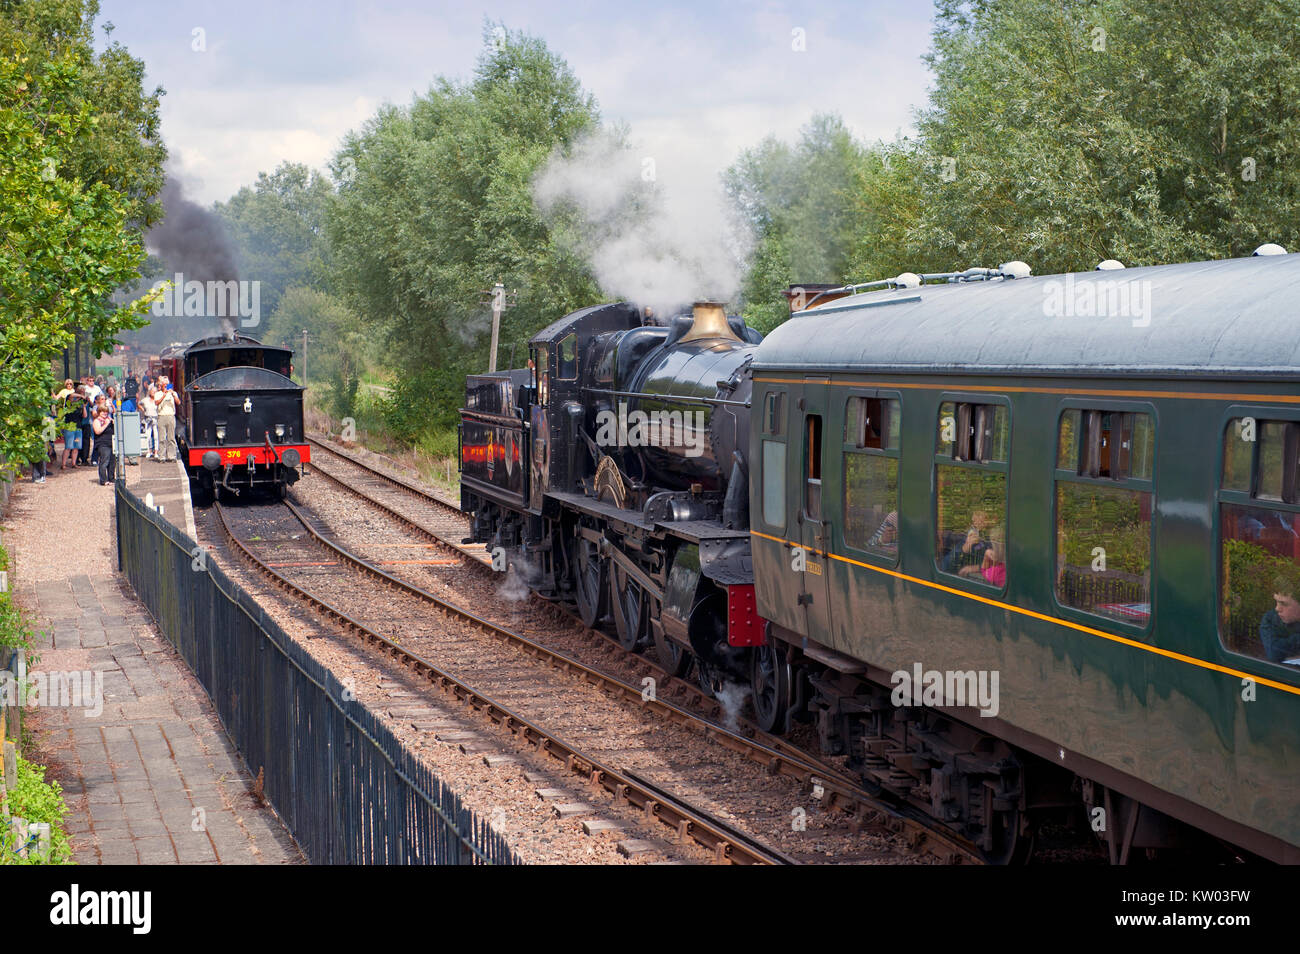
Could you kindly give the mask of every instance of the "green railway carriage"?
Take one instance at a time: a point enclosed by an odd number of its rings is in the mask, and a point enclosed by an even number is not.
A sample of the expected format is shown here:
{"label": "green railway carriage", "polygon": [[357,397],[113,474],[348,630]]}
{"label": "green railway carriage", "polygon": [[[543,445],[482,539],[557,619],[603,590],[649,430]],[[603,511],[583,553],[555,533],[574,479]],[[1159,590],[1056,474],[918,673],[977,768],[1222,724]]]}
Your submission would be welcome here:
{"label": "green railway carriage", "polygon": [[1291,255],[1089,273],[908,287],[857,295],[803,311],[769,335],[754,353],[749,516],[758,614],[770,621],[768,646],[754,655],[778,709],[811,711],[827,748],[846,754],[865,777],[949,821],[999,859],[1020,854],[1037,822],[1084,809],[1117,861],[1136,851],[1185,843],[1193,830],[1267,858],[1300,861],[1300,601],[1300,514],[1300,256]]}

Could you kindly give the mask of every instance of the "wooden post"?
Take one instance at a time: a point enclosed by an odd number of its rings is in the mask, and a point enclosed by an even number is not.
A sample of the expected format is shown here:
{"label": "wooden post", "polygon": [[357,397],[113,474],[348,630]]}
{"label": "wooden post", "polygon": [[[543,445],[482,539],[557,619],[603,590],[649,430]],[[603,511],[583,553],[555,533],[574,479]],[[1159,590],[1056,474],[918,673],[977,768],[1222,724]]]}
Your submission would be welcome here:
{"label": "wooden post", "polygon": [[490,373],[495,372],[496,368],[500,321],[505,305],[505,291],[503,283],[499,282],[493,286],[492,295],[492,314],[491,347],[488,371]]}

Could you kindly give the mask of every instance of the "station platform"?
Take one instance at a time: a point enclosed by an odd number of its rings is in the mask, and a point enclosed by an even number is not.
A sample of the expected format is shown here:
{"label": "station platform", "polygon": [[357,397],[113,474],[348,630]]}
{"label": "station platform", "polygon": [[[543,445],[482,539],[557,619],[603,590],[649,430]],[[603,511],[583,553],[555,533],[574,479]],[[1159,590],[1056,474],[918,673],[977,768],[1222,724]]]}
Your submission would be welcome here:
{"label": "station platform", "polygon": [[139,458],[138,463],[119,467],[119,475],[124,477],[128,489],[144,500],[151,493],[154,505],[162,507],[162,515],[192,539],[197,539],[188,476],[179,461],[167,463]]}
{"label": "station platform", "polygon": [[[47,777],[62,784],[70,811],[67,821],[75,861],[85,864],[235,863],[240,864],[305,863],[280,819],[254,795],[254,782],[225,733],[203,689],[117,570],[113,488],[99,485],[95,468],[51,469],[46,483],[19,482],[13,489],[1,538],[11,557],[10,588],[38,631],[36,673],[92,673],[103,691],[75,705],[27,707],[23,718],[35,741],[23,756],[48,766]],[[139,497],[151,492],[167,518],[194,534],[188,488],[179,465],[145,462],[125,468],[126,483]]]}

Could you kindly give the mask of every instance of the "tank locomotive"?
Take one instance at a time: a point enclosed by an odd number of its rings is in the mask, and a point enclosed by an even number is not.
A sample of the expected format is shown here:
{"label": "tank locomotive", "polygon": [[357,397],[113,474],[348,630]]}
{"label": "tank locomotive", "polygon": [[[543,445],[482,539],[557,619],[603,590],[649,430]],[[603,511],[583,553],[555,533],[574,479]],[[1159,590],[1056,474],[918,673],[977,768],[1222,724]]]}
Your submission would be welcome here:
{"label": "tank locomotive", "polygon": [[177,432],[178,449],[198,501],[209,501],[223,495],[234,497],[245,491],[266,491],[283,497],[300,476],[304,464],[311,460],[303,428],[303,388],[290,379],[293,352],[241,334],[229,334],[202,339],[182,348],[167,349],[160,357],[160,368],[183,398],[178,409]]}

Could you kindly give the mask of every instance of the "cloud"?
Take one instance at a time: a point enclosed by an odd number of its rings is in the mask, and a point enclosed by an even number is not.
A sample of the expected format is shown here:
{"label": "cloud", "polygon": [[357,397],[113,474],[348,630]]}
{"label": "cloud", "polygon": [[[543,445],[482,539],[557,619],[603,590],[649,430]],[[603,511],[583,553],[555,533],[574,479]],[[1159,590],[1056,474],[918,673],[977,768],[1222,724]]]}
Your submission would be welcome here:
{"label": "cloud", "polygon": [[[582,0],[545,6],[509,0],[487,8],[411,1],[397,6],[239,0],[153,5],[104,0],[101,20],[117,24],[113,37],[146,62],[149,83],[164,84],[163,135],[203,201],[223,199],[288,158],[322,168],[345,132],[358,126],[383,102],[406,103],[439,75],[468,79],[480,49],[484,14],[543,38],[598,99],[605,119],[628,122],[656,156],[661,173],[668,177],[675,162],[725,169],[740,150],[771,134],[790,139],[814,112],[837,111],[858,137],[883,138],[911,125],[911,110],[923,102],[928,75],[919,58],[928,46],[930,10],[873,0],[801,4],[668,2],[619,8]],[[191,32],[196,25],[206,30],[207,52],[193,52]],[[805,30],[806,51],[791,50],[791,30]]]}

